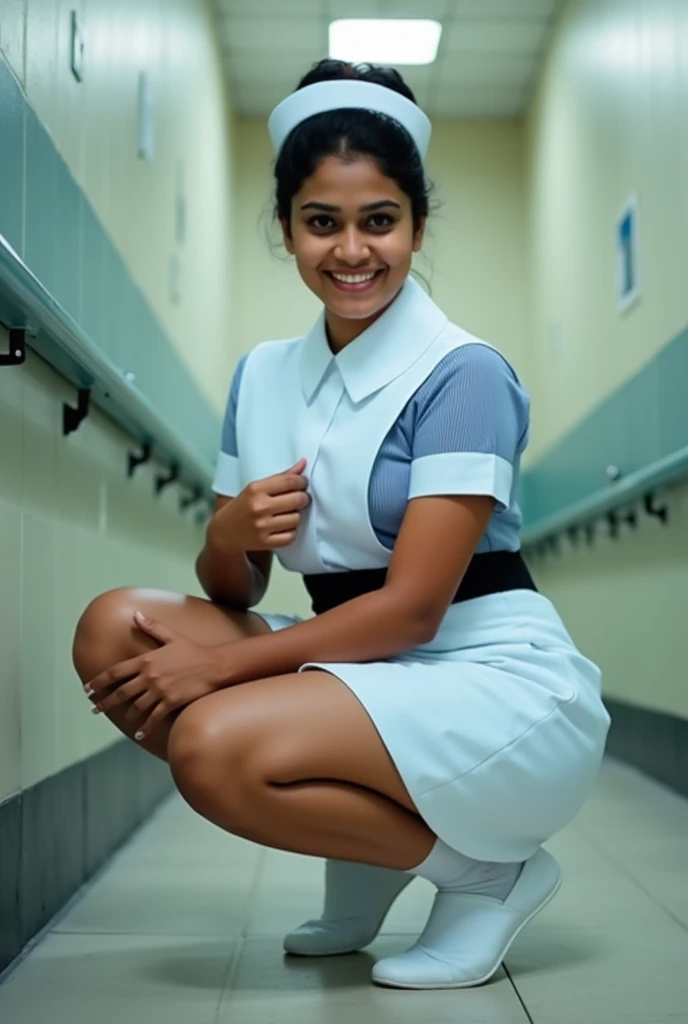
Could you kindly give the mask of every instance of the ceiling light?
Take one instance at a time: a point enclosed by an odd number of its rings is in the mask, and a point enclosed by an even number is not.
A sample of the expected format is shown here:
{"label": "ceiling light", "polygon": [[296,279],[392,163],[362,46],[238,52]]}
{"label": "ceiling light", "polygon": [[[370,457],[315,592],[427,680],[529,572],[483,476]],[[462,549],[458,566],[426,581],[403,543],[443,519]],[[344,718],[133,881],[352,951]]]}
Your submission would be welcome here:
{"label": "ceiling light", "polygon": [[432,63],[436,58],[443,25],[436,21],[417,19],[341,19],[331,23],[329,29],[329,54],[330,58],[357,63],[365,62],[388,65],[423,65]]}

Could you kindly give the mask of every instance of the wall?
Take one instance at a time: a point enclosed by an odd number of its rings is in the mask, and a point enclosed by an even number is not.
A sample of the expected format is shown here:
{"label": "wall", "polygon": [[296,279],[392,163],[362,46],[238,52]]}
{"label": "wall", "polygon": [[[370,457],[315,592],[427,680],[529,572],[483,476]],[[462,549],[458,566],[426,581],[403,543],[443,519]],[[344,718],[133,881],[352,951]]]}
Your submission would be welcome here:
{"label": "wall", "polygon": [[[37,116],[67,164],[75,188],[81,189],[118,249],[129,272],[215,410],[221,412],[231,365],[228,321],[231,314],[232,120],[208,7],[200,0],[95,0],[67,2],[1,0],[0,47]],[[0,369],[0,802],[112,744],[118,734],[90,714],[71,664],[71,638],[78,615],[92,596],[113,586],[136,583],[198,593],[193,567],[203,536],[190,514],[180,515],[176,488],[153,498],[155,466],[143,467],[131,481],[125,475],[130,440],[96,411],[70,438],[61,437],[62,402],[74,400],[74,390],[32,353],[24,367]],[[139,67],[151,71],[157,115],[157,150],[154,162],[140,161],[136,154],[136,94]],[[49,197],[23,180],[23,187],[0,207],[14,224],[13,244],[23,256],[27,223],[39,224]],[[69,14],[75,6],[84,14],[87,40],[85,80],[78,86],[68,65]],[[186,163],[187,237],[183,243],[175,239],[175,172],[180,158]],[[181,304],[170,302],[167,276],[171,252],[178,252],[184,271]],[[26,127],[23,145],[2,154],[25,168]],[[0,99],[10,95],[8,72],[0,56]],[[55,263],[72,259],[59,240]],[[6,333],[0,328],[0,350],[6,350]]]}
{"label": "wall", "polygon": [[[688,8],[682,0],[582,0],[569,4],[559,24],[535,96],[528,123],[529,224],[533,275],[533,318],[531,378],[533,397],[533,456],[557,455],[557,444],[632,377],[638,407],[624,410],[630,429],[640,421],[661,432],[671,411],[659,405],[652,361],[688,324],[688,292],[682,279],[688,256],[687,212],[688,145],[683,125],[688,95]],[[579,644],[602,665],[608,696],[688,717],[684,612],[688,588],[688,491],[682,489],[669,498],[670,519],[666,528],[642,517],[638,532],[625,529],[617,541],[610,541],[602,524],[594,547],[573,549],[568,544],[560,557],[537,563],[538,582],[557,603]],[[615,295],[615,221],[631,192],[639,193],[642,300],[623,315],[618,314]],[[578,452],[581,458],[606,460],[604,451]]]}

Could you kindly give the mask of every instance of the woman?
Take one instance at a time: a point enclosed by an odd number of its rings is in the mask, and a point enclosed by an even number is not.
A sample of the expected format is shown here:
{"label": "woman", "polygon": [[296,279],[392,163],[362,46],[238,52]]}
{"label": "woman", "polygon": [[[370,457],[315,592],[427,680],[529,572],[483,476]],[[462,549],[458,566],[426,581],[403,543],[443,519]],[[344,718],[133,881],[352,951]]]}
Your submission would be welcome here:
{"label": "woman", "polygon": [[[257,346],[237,369],[230,394],[215,484],[217,504],[196,569],[210,601],[155,591],[115,590],[90,604],[78,625],[73,655],[88,697],[126,734],[169,763],[181,794],[198,812],[228,831],[269,846],[327,858],[325,913],[286,936],[286,951],[319,956],[358,949],[373,940],[395,896],[418,874],[438,888],[428,924],[411,950],[376,963],[374,982],[411,989],[477,985],[493,975],[518,932],[554,896],[560,884],[559,868],[541,844],[572,819],[595,781],[608,727],[597,668],[578,652],[549,601],[537,592],[519,551],[520,514],[514,497],[528,432],[528,400],[516,374],[499,352],[454,325],[409,276],[413,252],[420,250],[429,206],[423,162],[431,127],[399,75],[390,70],[323,61],[273,113],[269,127],[276,150],[276,207],[286,244],[305,283],[323,303],[323,313],[308,335]],[[302,574],[317,614],[311,619],[248,612],[266,591],[274,551],[287,568]]]}

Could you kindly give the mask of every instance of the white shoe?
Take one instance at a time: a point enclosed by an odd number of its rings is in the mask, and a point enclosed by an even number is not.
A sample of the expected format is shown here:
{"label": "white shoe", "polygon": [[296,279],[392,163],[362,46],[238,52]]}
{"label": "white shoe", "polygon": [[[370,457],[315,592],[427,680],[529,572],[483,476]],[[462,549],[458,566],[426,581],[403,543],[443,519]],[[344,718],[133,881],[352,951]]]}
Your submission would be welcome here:
{"label": "white shoe", "polygon": [[479,985],[485,982],[496,972],[517,935],[554,897],[561,885],[561,873],[557,863],[549,853],[542,849],[525,863],[520,875],[505,901],[478,895],[438,891],[429,919],[418,941],[406,952],[382,960],[374,965],[372,980],[379,985],[412,989],[457,988]]}
{"label": "white shoe", "polygon": [[305,956],[324,956],[339,955],[360,950],[375,939],[394,901],[415,877],[402,871],[340,861],[328,861],[326,867],[326,888],[325,909],[322,918],[306,922],[285,936],[282,947],[289,954]]}

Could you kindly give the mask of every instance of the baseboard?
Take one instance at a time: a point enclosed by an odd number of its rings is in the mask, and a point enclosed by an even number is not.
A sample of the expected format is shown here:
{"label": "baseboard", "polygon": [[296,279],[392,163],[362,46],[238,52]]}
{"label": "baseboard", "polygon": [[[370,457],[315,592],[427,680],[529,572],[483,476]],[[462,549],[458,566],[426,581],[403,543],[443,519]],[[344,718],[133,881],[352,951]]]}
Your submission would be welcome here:
{"label": "baseboard", "polygon": [[604,698],[612,720],[607,747],[608,753],[638,768],[648,775],[684,796],[688,798],[688,720],[678,716],[646,708],[614,699]]}
{"label": "baseboard", "polygon": [[19,955],[24,947],[51,919],[164,798],[173,789],[167,765],[127,741],[122,741],[16,795],[0,805],[0,973]]}

